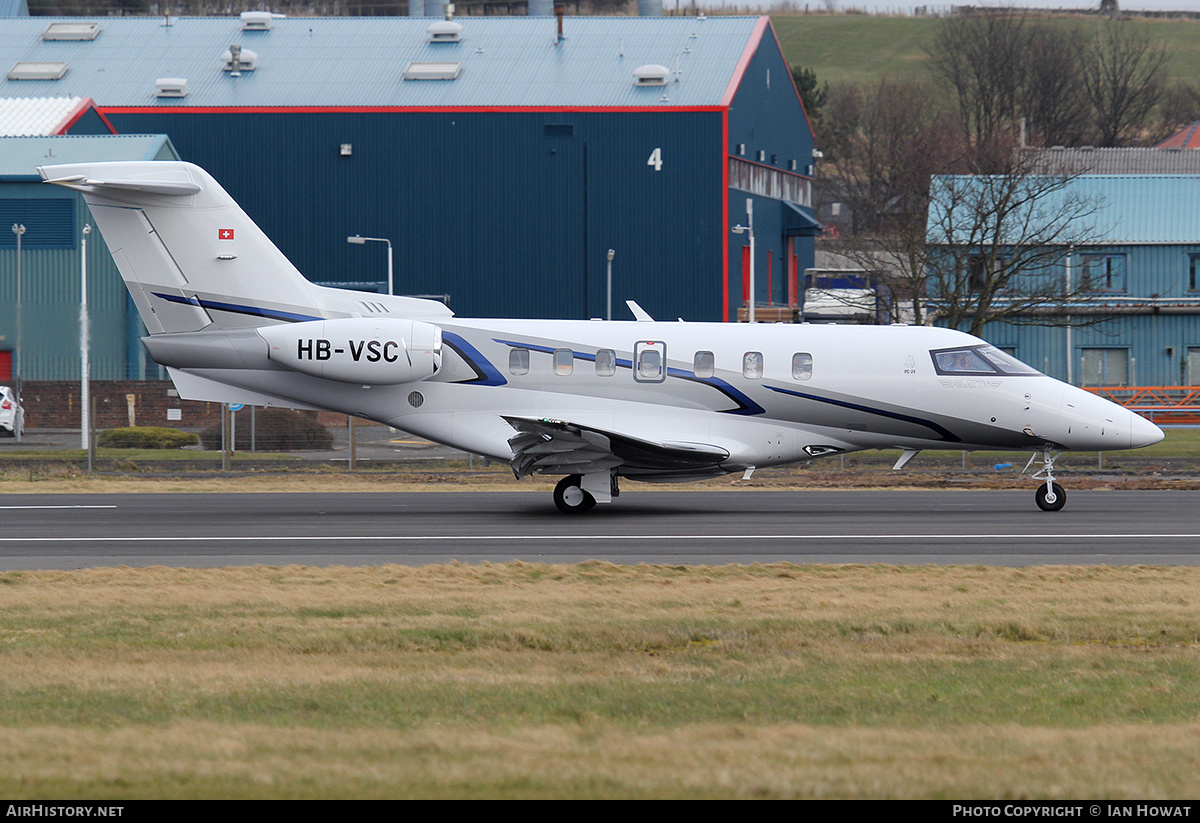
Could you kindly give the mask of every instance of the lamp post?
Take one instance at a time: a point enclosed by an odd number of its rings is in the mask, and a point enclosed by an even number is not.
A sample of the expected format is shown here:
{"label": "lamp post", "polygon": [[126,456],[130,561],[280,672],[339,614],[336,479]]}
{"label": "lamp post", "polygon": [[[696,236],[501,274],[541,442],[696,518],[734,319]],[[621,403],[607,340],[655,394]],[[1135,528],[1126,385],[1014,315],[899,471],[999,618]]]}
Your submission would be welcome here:
{"label": "lamp post", "polygon": [[612,262],[615,255],[615,250],[609,249],[607,253],[607,286],[606,309],[606,320],[611,321],[612,291]]}
{"label": "lamp post", "polygon": [[385,238],[365,237],[357,235],[347,237],[347,242],[351,244],[357,244],[362,245],[369,241],[378,242],[383,242],[387,244],[388,271],[387,283],[388,281],[388,294],[393,295],[393,248],[390,240]]}
{"label": "lamp post", "polygon": [[16,236],[16,338],[17,336],[13,370],[15,390],[17,401],[17,418],[14,425],[15,440],[21,441],[23,410],[21,404],[21,372],[23,319],[22,314],[22,238],[27,228],[22,224],[13,224],[12,230]]}
{"label": "lamp post", "polygon": [[753,202],[751,198],[746,199],[747,220],[748,226],[737,225],[732,228],[732,232],[736,234],[748,233],[749,237],[750,258],[749,275],[749,290],[748,323],[756,323],[755,312],[755,244],[753,226]]}
{"label": "lamp post", "polygon": [[90,450],[90,392],[89,327],[87,281],[87,236],[91,230],[90,222],[82,229],[81,244],[81,282],[80,327],[81,381],[81,449]]}

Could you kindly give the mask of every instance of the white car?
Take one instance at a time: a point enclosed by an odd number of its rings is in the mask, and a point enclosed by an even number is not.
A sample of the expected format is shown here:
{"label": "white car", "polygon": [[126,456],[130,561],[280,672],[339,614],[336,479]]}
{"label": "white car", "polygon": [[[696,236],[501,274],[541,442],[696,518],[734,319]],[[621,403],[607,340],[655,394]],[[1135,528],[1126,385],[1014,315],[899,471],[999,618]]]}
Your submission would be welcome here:
{"label": "white car", "polygon": [[23,433],[23,411],[19,405],[14,391],[6,386],[0,386],[0,436],[13,437],[19,433]]}

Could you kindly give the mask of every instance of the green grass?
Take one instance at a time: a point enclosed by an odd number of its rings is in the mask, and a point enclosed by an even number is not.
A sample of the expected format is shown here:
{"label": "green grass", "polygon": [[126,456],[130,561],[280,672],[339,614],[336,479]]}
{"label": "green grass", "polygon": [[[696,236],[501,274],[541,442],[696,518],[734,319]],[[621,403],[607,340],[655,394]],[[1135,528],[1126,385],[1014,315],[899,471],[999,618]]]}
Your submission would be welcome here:
{"label": "green grass", "polygon": [[[898,79],[905,76],[928,76],[928,57],[925,50],[940,22],[933,18],[856,15],[801,15],[771,14],[787,62],[815,70],[819,81],[832,84],[874,82],[882,78]],[[1122,25],[1147,32],[1167,45],[1173,55],[1169,70],[1172,79],[1195,83],[1200,74],[1200,21],[1183,19],[1169,20],[1147,20],[1134,18]],[[1066,21],[1078,21],[1087,27],[1089,18],[1067,16]]]}
{"label": "green grass", "polygon": [[1194,568],[1026,568],[753,565],[712,567],[620,566],[592,561],[564,567],[519,563],[376,568],[132,569],[0,573],[0,795],[11,798],[136,797],[1060,797],[1192,797],[1200,754],[1199,571]]}

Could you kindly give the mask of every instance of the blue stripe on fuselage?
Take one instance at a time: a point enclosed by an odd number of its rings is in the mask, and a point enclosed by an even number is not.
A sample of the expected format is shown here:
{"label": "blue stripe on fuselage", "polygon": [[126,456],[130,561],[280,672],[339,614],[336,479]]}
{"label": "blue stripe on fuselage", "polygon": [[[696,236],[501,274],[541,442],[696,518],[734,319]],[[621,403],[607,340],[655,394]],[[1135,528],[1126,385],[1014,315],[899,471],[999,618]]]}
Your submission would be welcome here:
{"label": "blue stripe on fuselage", "polygon": [[462,336],[442,329],[442,341],[455,350],[464,361],[474,369],[479,377],[473,380],[460,381],[464,384],[490,386],[499,386],[506,385],[507,381],[493,364]]}
{"label": "blue stripe on fuselage", "polygon": [[818,402],[889,418],[925,427],[937,433],[942,440],[948,442],[961,442],[961,439],[948,430],[934,422],[909,415],[874,408],[859,404],[773,386],[765,386],[770,390],[780,393]]}

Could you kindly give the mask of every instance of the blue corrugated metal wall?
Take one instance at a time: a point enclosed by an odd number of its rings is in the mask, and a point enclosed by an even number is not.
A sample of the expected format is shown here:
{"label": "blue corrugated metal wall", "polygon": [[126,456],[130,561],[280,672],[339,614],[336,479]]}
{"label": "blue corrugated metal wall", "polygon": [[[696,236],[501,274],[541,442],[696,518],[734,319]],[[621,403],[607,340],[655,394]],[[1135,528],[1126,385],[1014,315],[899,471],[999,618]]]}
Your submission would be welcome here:
{"label": "blue corrugated metal wall", "polygon": [[[1078,385],[1084,382],[1083,359],[1085,350],[1099,348],[1123,350],[1128,353],[1127,385],[1182,385],[1188,380],[1188,348],[1200,348],[1200,314],[1142,308],[1136,313],[1120,313],[1105,317],[1083,317],[1068,335],[1066,326],[1038,326],[995,323],[986,325],[981,336],[996,345],[1010,348],[1020,359],[1056,378],[1073,382]],[[1196,293],[1189,293],[1189,260],[1191,255],[1200,255],[1200,245],[1169,245],[1107,246],[1103,252],[1127,255],[1126,291],[1112,295],[1124,302],[1137,303],[1139,298],[1196,299]],[[1080,252],[1073,256],[1074,277],[1080,276]],[[1105,295],[1097,295],[1096,301],[1103,302]],[[1191,374],[1199,374],[1196,363]],[[1061,269],[1056,276],[1065,276]]]}
{"label": "blue corrugated metal wall", "polygon": [[[346,244],[348,234],[391,238],[395,248],[397,293],[451,295],[451,306],[459,315],[573,318],[604,316],[605,252],[614,248],[614,300],[637,299],[648,311],[697,319],[720,318],[722,162],[720,112],[660,112],[459,112],[118,114],[109,117],[120,131],[166,130],[183,158],[208,168],[295,264],[315,282],[385,280],[385,250]],[[658,171],[647,162],[657,147],[663,162]],[[352,144],[351,156],[339,154],[341,144]]]}
{"label": "blue corrugated metal wall", "polygon": [[[44,207],[22,212],[20,204],[49,205],[59,224],[65,216],[66,224],[58,226],[54,236],[65,241],[21,246],[21,303],[22,325],[21,377],[25,380],[68,380],[80,378],[79,337],[79,308],[81,261],[79,246],[81,228],[89,217],[79,196],[38,183],[4,183],[0,185],[0,202],[12,219],[4,223],[2,231],[12,239],[11,222],[26,224],[28,236]],[[94,379],[123,379],[138,371],[143,358],[140,349],[131,355],[127,349],[128,295],[106,247],[94,231],[89,238],[88,253],[92,372]],[[0,348],[14,350],[17,344],[17,296],[15,243],[7,243],[0,252]]]}
{"label": "blue corrugated metal wall", "polygon": [[[729,110],[728,153],[748,161],[811,177],[813,135],[792,81],[790,71],[771,29],[767,27],[762,40],[750,60]],[[784,233],[787,217],[786,207],[778,201],[754,195],[754,223],[756,239],[755,280],[756,300],[783,303],[787,299],[788,245]],[[741,255],[745,240],[737,237],[730,245],[731,305],[739,303],[742,292]],[[729,211],[731,223],[745,223],[747,193],[730,190]],[[799,274],[814,264],[814,246],[810,238],[796,244]],[[793,159],[797,163],[794,172],[791,167]]]}

